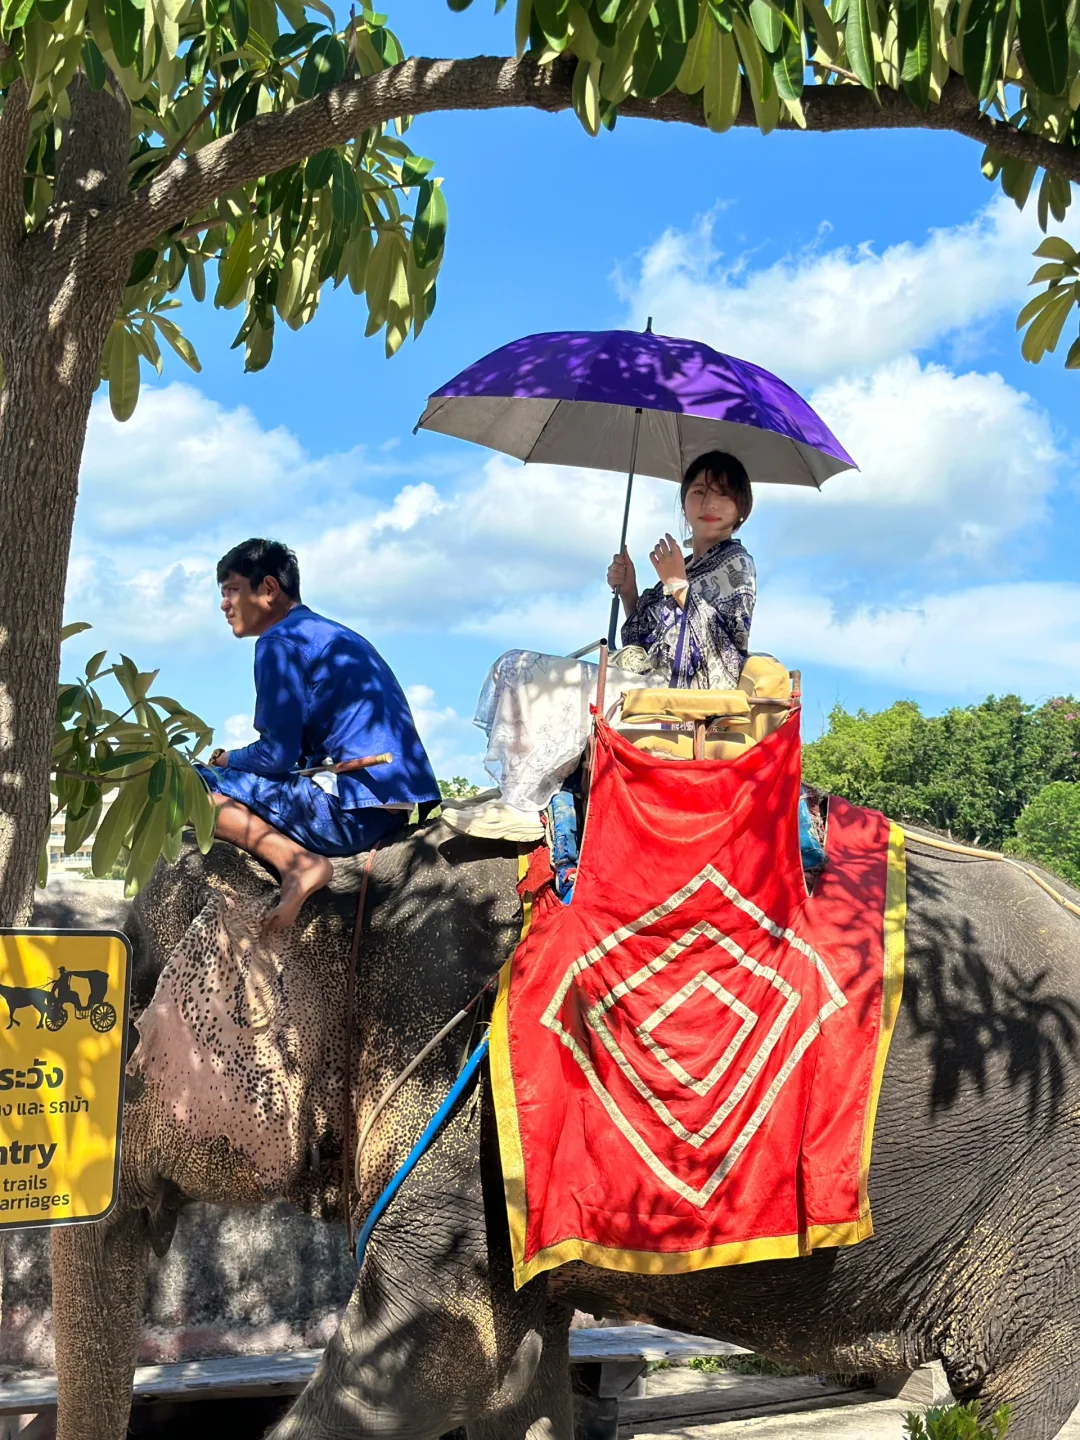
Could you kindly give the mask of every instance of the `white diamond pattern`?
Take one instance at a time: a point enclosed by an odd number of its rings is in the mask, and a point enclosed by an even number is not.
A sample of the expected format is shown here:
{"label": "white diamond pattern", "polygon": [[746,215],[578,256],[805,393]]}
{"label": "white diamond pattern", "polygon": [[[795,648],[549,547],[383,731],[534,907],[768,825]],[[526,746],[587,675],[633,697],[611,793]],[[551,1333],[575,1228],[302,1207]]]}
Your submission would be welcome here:
{"label": "white diamond pattern", "polygon": [[[710,864],[669,899],[608,936],[570,964],[542,1018],[576,1060],[609,1117],[657,1177],[698,1208],[705,1204],[730,1172],[766,1118],[781,1089],[827,1020],[847,1003],[844,996],[819,954],[789,929],[774,924],[754,902],[748,900]],[[559,1012],[575,979],[627,939],[670,914],[704,886],[711,884],[774,940],[783,940],[825,984],[826,1000],[795,1041],[782,1066],[706,1179],[696,1187],[674,1172],[640,1134],[609,1091],[576,1037],[562,1022]],[[711,923],[700,920],[647,964],[614,986],[585,1011],[585,1021],[628,1082],[679,1141],[698,1152],[736,1110],[776,1047],[800,1005],[803,996],[772,967],[757,960]],[[686,1128],[638,1072],[605,1019],[620,1000],[663,971],[692,944],[702,938],[776,990],[783,1001],[766,1034],[746,1057],[740,1074],[706,1124],[695,1131]],[[631,1033],[679,1084],[695,1096],[704,1097],[731,1071],[762,1017],[702,969],[665,1000]],[[695,1078],[656,1039],[653,1032],[688,999],[704,987],[741,1021],[734,1037],[705,1077]]]}

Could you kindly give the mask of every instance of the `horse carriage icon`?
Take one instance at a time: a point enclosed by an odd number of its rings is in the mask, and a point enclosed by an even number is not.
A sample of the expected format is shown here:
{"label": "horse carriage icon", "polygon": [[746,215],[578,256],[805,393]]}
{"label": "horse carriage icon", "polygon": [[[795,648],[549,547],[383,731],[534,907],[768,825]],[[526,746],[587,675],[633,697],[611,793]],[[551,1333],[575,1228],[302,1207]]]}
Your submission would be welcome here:
{"label": "horse carriage icon", "polygon": [[[60,1030],[67,1022],[69,1005],[78,1019],[88,1018],[93,1029],[101,1034],[110,1031],[116,1023],[116,1009],[106,999],[109,977],[107,972],[101,970],[71,971],[60,965],[58,976],[44,988],[50,992],[50,1000],[44,1016],[46,1029],[54,1032]],[[86,987],[85,991],[72,985],[72,981],[82,982]]]}

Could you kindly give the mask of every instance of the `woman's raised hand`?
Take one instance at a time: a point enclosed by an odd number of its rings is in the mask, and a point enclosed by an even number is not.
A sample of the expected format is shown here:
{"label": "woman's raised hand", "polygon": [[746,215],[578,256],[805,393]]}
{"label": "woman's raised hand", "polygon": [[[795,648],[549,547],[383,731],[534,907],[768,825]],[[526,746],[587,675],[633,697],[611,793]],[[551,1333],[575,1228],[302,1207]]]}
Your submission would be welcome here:
{"label": "woman's raised hand", "polygon": [[624,547],[622,551],[613,556],[613,560],[607,571],[607,585],[622,596],[632,592],[636,598],[637,591],[636,574],[633,562]]}
{"label": "woman's raised hand", "polygon": [[657,574],[661,581],[667,584],[686,579],[686,570],[684,558],[680,546],[669,532],[661,539],[650,553],[650,559]]}

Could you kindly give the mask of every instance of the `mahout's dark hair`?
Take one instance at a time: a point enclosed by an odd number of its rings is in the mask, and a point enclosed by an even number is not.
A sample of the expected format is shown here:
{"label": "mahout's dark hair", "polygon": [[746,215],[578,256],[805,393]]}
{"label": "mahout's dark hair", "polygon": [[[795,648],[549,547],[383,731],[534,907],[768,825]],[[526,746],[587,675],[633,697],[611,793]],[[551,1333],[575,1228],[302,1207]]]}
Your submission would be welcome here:
{"label": "mahout's dark hair", "polygon": [[224,555],[218,563],[216,572],[218,585],[222,584],[230,573],[245,577],[254,590],[268,577],[274,578],[285,595],[293,601],[300,601],[300,583],[298,563],[295,553],[283,543],[263,538],[252,538],[234,547]]}
{"label": "mahout's dark hair", "polygon": [[703,473],[718,478],[724,478],[730,487],[738,509],[739,519],[734,529],[738,530],[751,514],[753,506],[753,497],[751,485],[746,469],[738,458],[728,453],[716,450],[704,453],[691,462],[686,471],[680,487],[680,507],[684,509],[687,494],[693,484]]}

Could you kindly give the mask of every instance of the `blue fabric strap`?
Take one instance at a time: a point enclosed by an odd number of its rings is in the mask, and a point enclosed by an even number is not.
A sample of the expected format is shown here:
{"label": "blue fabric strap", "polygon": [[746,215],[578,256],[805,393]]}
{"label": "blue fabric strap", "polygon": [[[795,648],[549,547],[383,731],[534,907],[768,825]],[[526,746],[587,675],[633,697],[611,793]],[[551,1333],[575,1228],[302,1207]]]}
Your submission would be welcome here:
{"label": "blue fabric strap", "polygon": [[453,1108],[475,1074],[488,1049],[487,1035],[471,1054],[441,1106],[430,1121],[403,1163],[375,1202],[358,1235],[356,1243],[356,1260],[358,1268],[362,1266],[367,1244],[376,1225],[413,1169],[439,1132]]}

